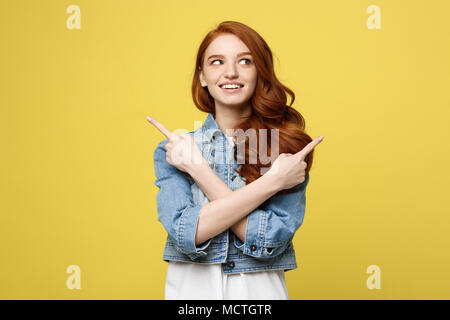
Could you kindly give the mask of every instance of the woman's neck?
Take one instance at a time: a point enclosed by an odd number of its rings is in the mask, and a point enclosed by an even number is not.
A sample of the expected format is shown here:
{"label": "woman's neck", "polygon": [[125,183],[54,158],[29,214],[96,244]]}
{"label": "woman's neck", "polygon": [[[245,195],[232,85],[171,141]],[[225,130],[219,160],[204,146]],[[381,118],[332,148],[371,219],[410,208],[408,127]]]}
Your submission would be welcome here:
{"label": "woman's neck", "polygon": [[[238,108],[220,107],[216,105],[215,110],[215,120],[222,132],[227,135],[226,129],[232,129],[237,128],[238,124],[243,120],[251,115],[251,107],[249,106],[242,108]],[[228,136],[232,135],[230,133]]]}

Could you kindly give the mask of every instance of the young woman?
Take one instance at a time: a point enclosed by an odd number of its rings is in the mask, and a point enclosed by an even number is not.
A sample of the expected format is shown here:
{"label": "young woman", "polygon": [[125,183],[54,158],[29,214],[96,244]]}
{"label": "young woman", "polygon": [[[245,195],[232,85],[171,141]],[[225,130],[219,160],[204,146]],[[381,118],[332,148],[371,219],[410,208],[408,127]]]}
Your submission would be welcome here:
{"label": "young woman", "polygon": [[[313,140],[305,132],[305,122],[300,113],[291,107],[295,97],[294,93],[278,81],[274,73],[272,53],[267,44],[257,32],[244,24],[226,20],[208,33],[199,48],[192,87],[193,100],[198,109],[208,114],[201,128],[181,135],[174,134],[152,117],[146,118],[168,138],[159,143],[154,152],[154,162],[156,178],[158,218],[168,233],[163,259],[168,262],[165,290],[165,299],[289,299],[283,272],[297,268],[292,238],[303,221],[305,206],[305,193],[313,157],[313,148],[322,141],[323,135]],[[291,104],[287,105],[286,91],[291,97]]]}

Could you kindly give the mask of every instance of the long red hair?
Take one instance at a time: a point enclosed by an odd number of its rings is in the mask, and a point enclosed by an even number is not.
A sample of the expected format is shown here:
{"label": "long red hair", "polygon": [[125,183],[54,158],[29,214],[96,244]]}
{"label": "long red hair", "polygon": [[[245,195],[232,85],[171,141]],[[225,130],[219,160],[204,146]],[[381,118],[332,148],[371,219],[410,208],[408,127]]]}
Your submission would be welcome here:
{"label": "long red hair", "polygon": [[[249,139],[259,139],[259,129],[267,129],[267,156],[271,155],[271,129],[279,129],[279,154],[284,153],[295,154],[306,146],[312,139],[305,131],[305,121],[303,117],[292,105],[295,99],[295,93],[279,81],[274,72],[272,51],[262,37],[253,29],[242,23],[234,21],[224,21],[206,35],[199,47],[196,59],[196,63],[192,86],[192,95],[194,103],[198,109],[204,112],[215,114],[214,98],[210,94],[207,88],[201,86],[199,75],[203,67],[204,53],[211,42],[218,36],[225,33],[234,34],[249,48],[257,69],[257,82],[254,94],[251,99],[252,112],[251,116],[239,124],[236,129],[241,128],[244,132],[250,128],[255,129],[256,136]],[[239,170],[235,170],[240,176],[245,178],[247,184],[261,177],[261,167],[270,167],[272,163],[262,164],[258,155],[256,164],[249,163],[249,153],[254,152],[259,155],[258,151],[250,150],[250,141],[247,139],[245,149],[245,162],[241,165]],[[313,150],[304,158],[307,164],[306,173],[310,171],[313,160]],[[290,104],[287,106],[287,93],[291,98]]]}

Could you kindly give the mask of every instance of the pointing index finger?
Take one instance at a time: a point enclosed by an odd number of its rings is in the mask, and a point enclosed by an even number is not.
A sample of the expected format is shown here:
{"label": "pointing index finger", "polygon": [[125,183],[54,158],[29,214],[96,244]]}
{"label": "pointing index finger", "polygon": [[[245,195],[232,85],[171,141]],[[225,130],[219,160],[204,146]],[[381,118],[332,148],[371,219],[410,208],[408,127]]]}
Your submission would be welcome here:
{"label": "pointing index finger", "polygon": [[174,134],[171,132],[162,124],[155,119],[151,117],[147,117],[147,120],[151,123],[162,133],[169,139],[167,140],[172,140]]}
{"label": "pointing index finger", "polygon": [[296,153],[296,156],[299,156],[303,161],[305,158],[314,148],[316,146],[323,140],[324,136],[320,136],[312,141],[308,144],[300,151]]}

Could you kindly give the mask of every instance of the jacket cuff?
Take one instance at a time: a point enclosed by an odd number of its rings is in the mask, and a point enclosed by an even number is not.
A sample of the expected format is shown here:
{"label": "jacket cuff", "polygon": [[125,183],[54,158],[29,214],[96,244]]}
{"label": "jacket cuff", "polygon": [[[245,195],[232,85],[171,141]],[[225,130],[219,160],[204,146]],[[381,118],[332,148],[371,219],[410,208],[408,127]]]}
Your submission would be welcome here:
{"label": "jacket cuff", "polygon": [[178,247],[177,248],[179,251],[189,256],[190,259],[193,260],[201,256],[207,255],[207,252],[204,250],[211,244],[211,238],[197,247],[195,243],[195,239],[200,210],[203,206],[195,206],[193,207],[189,207],[184,210],[181,215],[179,221],[176,234]]}

